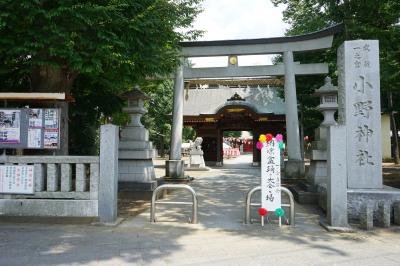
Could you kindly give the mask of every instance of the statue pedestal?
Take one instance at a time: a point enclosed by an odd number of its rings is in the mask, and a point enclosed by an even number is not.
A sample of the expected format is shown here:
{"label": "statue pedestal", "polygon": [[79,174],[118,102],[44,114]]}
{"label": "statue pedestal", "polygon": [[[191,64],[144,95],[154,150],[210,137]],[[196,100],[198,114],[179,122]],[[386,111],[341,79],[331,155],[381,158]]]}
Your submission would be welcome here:
{"label": "statue pedestal", "polygon": [[190,152],[190,167],[205,167],[205,164],[203,156],[203,151],[192,151],[194,152]]}

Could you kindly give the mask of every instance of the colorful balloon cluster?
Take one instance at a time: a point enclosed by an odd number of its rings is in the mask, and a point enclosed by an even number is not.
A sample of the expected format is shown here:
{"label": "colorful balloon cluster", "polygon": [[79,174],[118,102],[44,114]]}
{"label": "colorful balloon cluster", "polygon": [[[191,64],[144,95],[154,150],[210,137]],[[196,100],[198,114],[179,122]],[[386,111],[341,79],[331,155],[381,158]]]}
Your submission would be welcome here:
{"label": "colorful balloon cluster", "polygon": [[[277,208],[275,211],[275,215],[278,217],[283,217],[285,214],[285,212],[283,208]],[[258,211],[259,215],[262,216],[266,216],[268,214],[268,210],[264,208],[259,208]]]}
{"label": "colorful balloon cluster", "polygon": [[[261,150],[266,142],[272,141],[274,139],[272,134],[262,134],[259,136],[259,140],[256,144],[257,149]],[[283,136],[282,134],[277,134],[275,137],[275,139],[278,143],[280,149],[284,149]]]}

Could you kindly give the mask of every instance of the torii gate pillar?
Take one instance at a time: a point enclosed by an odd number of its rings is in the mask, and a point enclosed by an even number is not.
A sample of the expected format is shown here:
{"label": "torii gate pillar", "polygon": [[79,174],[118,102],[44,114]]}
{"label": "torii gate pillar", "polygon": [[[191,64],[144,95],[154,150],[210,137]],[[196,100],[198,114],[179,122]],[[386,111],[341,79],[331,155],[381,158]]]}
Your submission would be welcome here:
{"label": "torii gate pillar", "polygon": [[293,55],[293,51],[285,51],[283,54],[283,58],[285,70],[285,82],[284,89],[285,93],[286,115],[286,126],[287,142],[288,160],[285,164],[285,178],[295,178],[304,176],[304,163],[301,155],[300,146],[299,124],[298,119],[297,103],[296,88]]}
{"label": "torii gate pillar", "polygon": [[177,68],[175,75],[174,91],[173,112],[173,121],[171,133],[171,144],[169,160],[166,161],[166,178],[170,178],[175,179],[185,178],[184,171],[184,162],[181,157],[182,136],[183,122],[183,114],[184,92],[184,85],[183,72],[182,59],[180,64]]}

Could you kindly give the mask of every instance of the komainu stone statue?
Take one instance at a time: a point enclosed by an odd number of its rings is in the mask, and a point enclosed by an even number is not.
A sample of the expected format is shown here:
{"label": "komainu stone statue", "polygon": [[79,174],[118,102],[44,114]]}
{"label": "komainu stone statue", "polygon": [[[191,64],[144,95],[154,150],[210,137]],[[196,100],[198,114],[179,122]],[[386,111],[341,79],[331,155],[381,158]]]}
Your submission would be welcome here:
{"label": "komainu stone statue", "polygon": [[202,145],[203,140],[201,137],[197,137],[194,142],[191,142],[190,153],[189,151],[190,161],[190,168],[205,168],[205,164],[203,156],[204,153],[201,148],[201,143]]}

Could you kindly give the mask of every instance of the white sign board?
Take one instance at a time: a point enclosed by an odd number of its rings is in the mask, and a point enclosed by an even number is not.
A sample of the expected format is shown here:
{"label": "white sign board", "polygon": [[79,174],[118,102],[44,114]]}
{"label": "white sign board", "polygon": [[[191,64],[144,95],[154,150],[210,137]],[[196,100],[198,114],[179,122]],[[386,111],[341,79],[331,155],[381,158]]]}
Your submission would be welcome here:
{"label": "white sign board", "polygon": [[0,165],[0,193],[19,194],[34,194],[34,166],[26,165]]}
{"label": "white sign board", "polygon": [[264,208],[270,212],[274,212],[277,208],[281,208],[281,192],[280,187],[281,187],[280,164],[280,151],[278,143],[276,140],[273,140],[265,143],[261,151],[261,198],[262,196],[261,202],[262,208]]}

